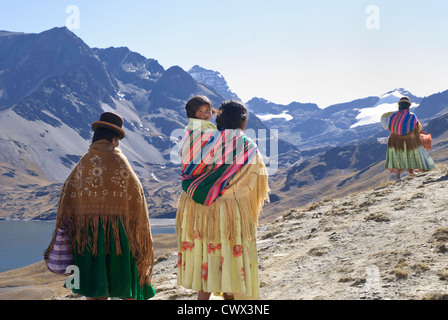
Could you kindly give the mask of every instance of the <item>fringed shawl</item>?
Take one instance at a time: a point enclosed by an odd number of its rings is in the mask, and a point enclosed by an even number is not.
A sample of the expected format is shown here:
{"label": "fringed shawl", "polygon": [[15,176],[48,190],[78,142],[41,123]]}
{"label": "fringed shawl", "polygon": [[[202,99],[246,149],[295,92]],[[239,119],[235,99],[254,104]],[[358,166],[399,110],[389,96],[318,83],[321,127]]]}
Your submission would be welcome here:
{"label": "fringed shawl", "polygon": [[[112,231],[116,246],[117,254],[122,254],[119,239],[119,223],[121,222],[128,238],[131,255],[136,257],[140,283],[150,283],[154,264],[153,245],[145,196],[140,181],[132,169],[126,157],[107,140],[101,140],[92,144],[88,152],[82,157],[65,182],[60,198],[57,216],[55,232],[52,240],[44,255],[46,261],[54,244],[58,228],[65,230],[69,237],[72,253],[77,242],[78,246],[78,253],[82,255],[87,245],[92,252],[92,256],[96,256],[97,250],[98,223],[102,223],[105,231],[106,252],[110,251],[109,230]],[[93,239],[88,236],[89,228],[92,228]]]}
{"label": "fringed shawl", "polygon": [[227,129],[220,131],[209,131],[203,132],[199,130],[187,130],[183,141],[181,159],[182,157],[182,189],[196,202],[206,206],[210,205],[225,192],[228,183],[235,173],[249,163],[256,153],[257,149],[256,144],[239,129],[237,130]]}
{"label": "fringed shawl", "polygon": [[405,150],[409,151],[417,149],[422,145],[420,138],[420,133],[422,129],[421,123],[417,122],[413,130],[409,134],[405,135],[399,135],[391,133],[388,140],[388,148],[393,148],[397,150]]}
{"label": "fringed shawl", "polygon": [[[196,237],[208,239],[209,242],[220,243],[222,239],[227,239],[231,241],[235,241],[237,237],[238,227],[239,222],[241,225],[241,235],[243,239],[250,240],[254,240],[254,230],[258,223],[258,218],[264,202],[269,202],[269,197],[268,174],[262,158],[257,149],[254,160],[240,168],[229,181],[225,192],[210,205],[205,206],[196,202],[184,192],[182,192],[178,203],[176,219],[176,233],[180,235],[184,215],[187,215],[187,225],[185,225],[187,236],[190,240]],[[224,228],[220,230],[220,219],[223,219]]]}

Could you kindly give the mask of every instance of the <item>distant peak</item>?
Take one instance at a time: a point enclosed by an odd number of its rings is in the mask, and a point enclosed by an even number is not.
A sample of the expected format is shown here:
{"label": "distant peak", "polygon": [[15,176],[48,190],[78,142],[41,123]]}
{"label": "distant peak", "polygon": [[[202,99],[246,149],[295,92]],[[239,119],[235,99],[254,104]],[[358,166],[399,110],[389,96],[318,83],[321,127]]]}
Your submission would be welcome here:
{"label": "distant peak", "polygon": [[219,76],[221,78],[223,78],[222,74],[220,72],[213,70],[204,68],[198,65],[194,65],[188,72],[189,73],[207,73]]}
{"label": "distant peak", "polygon": [[61,26],[63,27],[55,27],[51,29],[49,29],[49,31],[53,30],[57,30],[67,32],[72,32],[65,26]]}
{"label": "distant peak", "polygon": [[406,95],[411,93],[407,90],[403,88],[396,88],[392,90],[383,94],[383,96],[392,94],[397,93],[402,95]]}
{"label": "distant peak", "polygon": [[188,72],[193,72],[197,71],[206,70],[206,69],[198,65],[194,65]]}
{"label": "distant peak", "polygon": [[63,27],[55,27],[51,29],[39,33],[40,36],[46,36],[54,38],[65,39],[75,39],[79,41],[85,42],[80,38],[73,32],[66,27],[65,26]]}
{"label": "distant peak", "polygon": [[184,70],[180,67],[181,66],[176,65],[172,66],[165,71],[174,73],[176,72],[180,72],[184,73],[186,71]]}
{"label": "distant peak", "polygon": [[15,32],[4,30],[0,30],[0,36],[11,36],[24,35],[27,33],[21,32]]}
{"label": "distant peak", "polygon": [[52,33],[69,34],[73,34],[73,32],[69,30],[66,26],[62,26],[64,27],[55,27],[42,32],[43,33]]}
{"label": "distant peak", "polygon": [[266,99],[262,97],[252,97],[254,98],[250,99],[248,103],[251,102],[256,102],[269,103],[272,101],[269,101]]}

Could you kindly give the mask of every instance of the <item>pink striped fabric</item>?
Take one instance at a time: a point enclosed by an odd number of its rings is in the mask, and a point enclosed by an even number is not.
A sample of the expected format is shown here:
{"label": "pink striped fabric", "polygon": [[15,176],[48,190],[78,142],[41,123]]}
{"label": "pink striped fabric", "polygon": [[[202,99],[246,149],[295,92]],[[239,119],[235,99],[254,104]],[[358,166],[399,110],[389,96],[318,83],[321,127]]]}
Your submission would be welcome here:
{"label": "pink striped fabric", "polygon": [[399,135],[406,135],[413,131],[417,122],[417,117],[413,113],[408,110],[403,110],[393,113],[390,117],[389,130],[393,133]]}

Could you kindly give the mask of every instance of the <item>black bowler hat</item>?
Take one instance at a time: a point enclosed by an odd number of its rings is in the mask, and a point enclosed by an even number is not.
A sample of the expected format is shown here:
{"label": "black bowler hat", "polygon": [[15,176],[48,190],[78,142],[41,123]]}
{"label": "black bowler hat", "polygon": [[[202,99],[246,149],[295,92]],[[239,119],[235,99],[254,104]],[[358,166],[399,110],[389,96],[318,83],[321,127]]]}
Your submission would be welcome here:
{"label": "black bowler hat", "polygon": [[411,103],[408,97],[405,96],[401,98],[398,102],[399,105],[401,102],[405,102],[409,104],[410,106],[411,104]]}
{"label": "black bowler hat", "polygon": [[92,127],[93,131],[95,131],[99,128],[106,128],[115,132],[118,134],[119,139],[123,139],[125,136],[125,132],[122,128],[123,124],[123,120],[122,117],[117,114],[110,112],[105,112],[100,116],[100,120],[92,123]]}

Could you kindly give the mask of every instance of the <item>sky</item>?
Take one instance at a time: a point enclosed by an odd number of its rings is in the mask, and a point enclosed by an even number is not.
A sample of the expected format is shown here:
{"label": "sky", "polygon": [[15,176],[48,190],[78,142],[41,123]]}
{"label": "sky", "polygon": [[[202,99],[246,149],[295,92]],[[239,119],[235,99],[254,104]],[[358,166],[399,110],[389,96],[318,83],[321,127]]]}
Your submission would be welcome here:
{"label": "sky", "polygon": [[103,48],[124,46],[149,58],[156,59],[165,69],[177,65],[187,71],[196,64],[208,69],[220,71],[231,89],[245,102],[256,96],[280,104],[288,104],[294,101],[315,103],[322,108],[332,104],[346,102],[369,96],[378,96],[397,88],[405,88],[413,94],[422,97],[447,90],[448,58],[448,0],[316,0],[312,1],[292,0],[206,0],[197,1],[165,0],[130,0],[126,1],[84,0],[0,0],[0,30],[37,33],[56,27],[66,26],[91,47]]}

